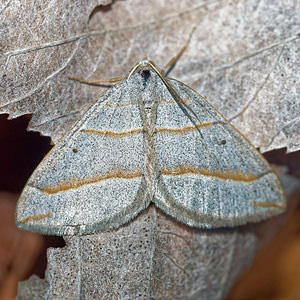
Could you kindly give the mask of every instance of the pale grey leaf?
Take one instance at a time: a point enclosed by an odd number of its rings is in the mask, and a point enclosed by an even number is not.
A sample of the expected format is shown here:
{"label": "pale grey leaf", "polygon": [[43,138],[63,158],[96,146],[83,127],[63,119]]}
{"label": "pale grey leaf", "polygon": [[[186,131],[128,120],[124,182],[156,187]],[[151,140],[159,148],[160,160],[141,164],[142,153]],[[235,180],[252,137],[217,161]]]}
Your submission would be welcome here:
{"label": "pale grey leaf", "polygon": [[7,113],[13,118],[26,113],[34,114],[29,127],[51,137],[56,142],[100,91],[100,89],[70,81],[67,77],[74,76],[89,79],[103,79],[126,75],[133,65],[146,54],[161,67],[181,49],[193,27],[197,27],[188,48],[180,59],[171,75],[189,85],[205,97],[247,137],[256,146],[266,151],[287,146],[288,151],[299,150],[299,85],[300,69],[298,56],[300,25],[299,3],[294,1],[283,2],[255,1],[238,1],[228,2],[191,0],[182,2],[174,0],[163,3],[155,0],[150,2],[138,1],[117,1],[104,8],[108,1],[71,2],[66,8],[64,1],[52,2],[10,1],[3,3],[0,18],[2,25],[0,38],[2,47],[1,66],[0,109],[2,113]]}

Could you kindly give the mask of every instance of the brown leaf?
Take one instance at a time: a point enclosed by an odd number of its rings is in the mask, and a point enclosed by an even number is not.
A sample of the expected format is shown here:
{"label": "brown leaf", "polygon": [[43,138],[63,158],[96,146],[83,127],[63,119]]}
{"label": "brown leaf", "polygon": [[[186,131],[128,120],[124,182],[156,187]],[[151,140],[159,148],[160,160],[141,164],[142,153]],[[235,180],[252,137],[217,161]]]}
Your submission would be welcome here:
{"label": "brown leaf", "polygon": [[[274,238],[258,251],[251,267],[247,272],[240,277],[228,297],[228,300],[250,300],[257,299],[292,300],[299,299],[300,275],[300,197],[299,180],[298,183],[298,189],[294,192],[290,198],[288,210],[286,214],[288,218],[284,225],[278,232]],[[260,227],[260,233],[265,235],[273,231],[271,220],[268,221],[264,227]]]}
{"label": "brown leaf", "polygon": [[0,299],[11,300],[9,299],[14,299],[18,282],[19,280],[24,280],[32,268],[40,253],[43,243],[43,237],[37,234],[18,230],[14,223],[14,211],[17,198],[16,194],[5,192],[0,192],[0,272]]}

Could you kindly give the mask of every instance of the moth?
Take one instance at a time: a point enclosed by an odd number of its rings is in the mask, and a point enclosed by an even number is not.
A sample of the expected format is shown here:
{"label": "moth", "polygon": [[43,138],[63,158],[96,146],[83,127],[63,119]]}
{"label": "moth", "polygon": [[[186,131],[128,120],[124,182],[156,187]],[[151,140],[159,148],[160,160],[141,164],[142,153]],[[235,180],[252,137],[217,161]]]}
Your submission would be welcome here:
{"label": "moth", "polygon": [[152,202],[168,215],[189,226],[200,228],[211,228],[230,227],[260,221],[283,212],[285,208],[285,196],[279,180],[267,162],[255,148],[219,113],[202,97],[186,85],[176,80],[170,79],[149,60],[145,58],[134,67],[126,78],[104,92],[87,110],[41,162],[28,181],[19,199],[16,210],[16,224],[21,229],[54,235],[82,235],[111,230],[119,227],[133,219]]}

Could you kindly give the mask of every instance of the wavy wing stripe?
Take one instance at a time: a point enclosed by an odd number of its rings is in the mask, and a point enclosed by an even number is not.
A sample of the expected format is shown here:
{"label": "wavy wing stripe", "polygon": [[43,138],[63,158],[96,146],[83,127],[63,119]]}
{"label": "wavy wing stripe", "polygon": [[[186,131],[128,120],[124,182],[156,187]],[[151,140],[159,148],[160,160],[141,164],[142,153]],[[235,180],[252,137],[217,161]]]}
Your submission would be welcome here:
{"label": "wavy wing stripe", "polygon": [[48,214],[42,214],[35,216],[29,216],[25,219],[18,222],[24,224],[30,221],[37,221],[42,220],[44,219],[53,217],[54,216],[50,213],[46,213]]}
{"label": "wavy wing stripe", "polygon": [[284,204],[285,205],[280,205],[276,203],[268,202],[262,202],[252,201],[252,203],[251,204],[255,206],[263,207],[267,208],[270,207],[274,207],[279,209],[283,209],[287,206]]}
{"label": "wavy wing stripe", "polygon": [[130,136],[130,135],[143,133],[143,128],[138,128],[130,130],[120,132],[108,131],[103,131],[91,129],[82,129],[81,132],[85,132],[87,134],[93,134],[110,137],[113,138],[121,138],[126,136]]}
{"label": "wavy wing stripe", "polygon": [[57,186],[53,187],[52,186],[48,186],[41,190],[44,194],[55,194],[61,192],[65,192],[71,189],[76,189],[86,185],[112,179],[128,179],[128,180],[136,178],[140,178],[142,175],[142,171],[140,170],[135,171],[131,172],[118,170],[114,170],[114,171],[96,176],[92,178],[87,178],[79,180],[80,179],[75,178],[68,181],[60,182]]}
{"label": "wavy wing stripe", "polygon": [[210,122],[212,123],[208,123],[196,124],[196,126],[186,126],[182,128],[174,129],[176,128],[157,128],[155,129],[155,133],[162,133],[179,134],[185,134],[189,132],[196,131],[199,129],[212,126],[213,125],[218,124],[218,122]]}
{"label": "wavy wing stripe", "polygon": [[264,176],[269,173],[267,173],[263,174],[258,177],[252,174],[244,174],[240,171],[236,171],[226,170],[222,171],[218,170],[210,171],[206,169],[202,168],[198,168],[191,166],[180,166],[171,168],[165,166],[162,170],[162,175],[168,176],[191,175],[201,175],[209,177],[213,177],[224,180],[229,180],[241,182],[251,182],[256,181],[260,178]]}
{"label": "wavy wing stripe", "polygon": [[[135,134],[139,134],[143,133],[143,128],[137,128],[131,130],[119,132],[111,131],[103,131],[92,129],[82,129],[81,132],[85,132],[87,134],[93,134],[110,137],[113,138],[121,138],[127,136],[129,136]],[[196,126],[188,126],[181,128],[167,128],[165,127],[161,128],[157,128],[155,129],[155,133],[159,133],[180,134],[185,134],[190,132],[199,130],[201,128],[209,127],[213,125],[220,123],[218,122],[214,122],[210,123],[196,124]]]}

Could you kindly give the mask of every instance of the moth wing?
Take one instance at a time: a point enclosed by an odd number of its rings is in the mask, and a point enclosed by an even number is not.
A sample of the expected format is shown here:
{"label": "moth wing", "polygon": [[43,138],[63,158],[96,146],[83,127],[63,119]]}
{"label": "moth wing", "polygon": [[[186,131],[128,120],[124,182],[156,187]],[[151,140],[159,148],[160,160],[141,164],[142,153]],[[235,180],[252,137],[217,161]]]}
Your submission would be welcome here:
{"label": "moth wing", "polygon": [[159,171],[154,203],[168,214],[188,225],[203,228],[216,228],[226,226],[234,226],[262,220],[273,215],[281,213],[285,207],[285,196],[278,178],[272,171],[269,165],[256,149],[211,106],[205,99],[183,84],[172,80],[171,83],[174,89],[189,108],[180,103],[176,103],[168,92],[165,96],[166,101],[158,105],[157,111],[155,143],[156,147],[157,165]]}
{"label": "moth wing", "polygon": [[108,90],[93,104],[88,109],[73,127],[49,153],[40,164],[27,183],[18,201],[16,212],[16,222],[18,227],[27,230],[48,234],[61,235],[88,234],[117,227],[128,221],[149,204],[150,200],[143,187],[142,171],[143,165],[143,147],[142,124],[137,103],[124,81]]}

